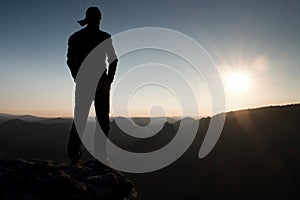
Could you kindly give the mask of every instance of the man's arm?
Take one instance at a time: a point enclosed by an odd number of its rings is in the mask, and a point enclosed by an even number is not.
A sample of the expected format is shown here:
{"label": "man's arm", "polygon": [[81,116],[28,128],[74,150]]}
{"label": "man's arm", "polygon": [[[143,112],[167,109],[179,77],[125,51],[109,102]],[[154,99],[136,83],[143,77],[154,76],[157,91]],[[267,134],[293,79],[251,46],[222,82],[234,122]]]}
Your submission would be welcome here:
{"label": "man's arm", "polygon": [[68,43],[67,58],[67,64],[71,72],[71,74],[74,80],[75,80],[77,73],[79,69],[78,63],[79,65],[79,63],[77,59],[77,51],[75,42],[72,36],[68,39]]}
{"label": "man's arm", "polygon": [[114,48],[112,44],[112,39],[111,38],[107,39],[108,41],[108,46],[106,54],[107,54],[107,60],[109,65],[108,68],[108,80],[110,84],[112,83],[115,75],[118,61],[117,56],[116,56]]}

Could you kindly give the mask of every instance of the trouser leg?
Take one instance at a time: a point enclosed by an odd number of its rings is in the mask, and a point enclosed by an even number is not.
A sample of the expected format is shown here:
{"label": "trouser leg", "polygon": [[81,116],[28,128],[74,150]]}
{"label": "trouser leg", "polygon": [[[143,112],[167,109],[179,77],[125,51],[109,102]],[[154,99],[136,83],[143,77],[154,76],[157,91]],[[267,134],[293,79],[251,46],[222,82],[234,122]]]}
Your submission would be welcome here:
{"label": "trouser leg", "polygon": [[83,135],[84,130],[86,126],[88,116],[90,107],[91,105],[92,99],[87,96],[79,96],[78,89],[79,88],[76,88],[75,93],[75,99],[74,118],[69,136],[68,144],[67,149],[67,154],[69,158],[73,161],[79,160],[81,157],[81,153],[80,149],[81,145],[81,139]]}
{"label": "trouser leg", "polygon": [[68,144],[67,149],[67,153],[70,160],[79,160],[81,157],[80,147],[81,145],[81,140],[77,132],[74,121],[73,121],[71,130],[69,136]]}
{"label": "trouser leg", "polygon": [[[109,106],[110,96],[110,88],[105,86],[108,85],[100,81],[98,85],[95,97],[95,103],[96,119],[97,123],[96,128],[94,139],[94,152],[96,156],[97,157],[102,156],[100,157],[105,158],[107,157],[107,153],[106,148],[107,138],[109,134],[110,127],[109,110],[110,104]],[[106,137],[103,136],[105,135]]]}

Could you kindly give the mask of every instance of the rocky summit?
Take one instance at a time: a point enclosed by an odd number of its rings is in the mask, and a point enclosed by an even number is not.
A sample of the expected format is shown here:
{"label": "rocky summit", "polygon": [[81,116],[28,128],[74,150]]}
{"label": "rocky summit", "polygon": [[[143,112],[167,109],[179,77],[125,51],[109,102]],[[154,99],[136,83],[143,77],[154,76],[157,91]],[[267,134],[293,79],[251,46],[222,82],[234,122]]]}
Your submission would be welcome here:
{"label": "rocky summit", "polygon": [[132,182],[119,172],[107,167],[94,167],[94,161],[86,161],[81,167],[75,167],[57,163],[52,161],[42,161],[32,160],[28,161],[22,160],[14,160],[0,159],[0,199],[23,199],[27,200],[54,199],[81,199],[90,200],[94,199],[109,200],[131,200],[136,199],[137,193],[135,188]]}

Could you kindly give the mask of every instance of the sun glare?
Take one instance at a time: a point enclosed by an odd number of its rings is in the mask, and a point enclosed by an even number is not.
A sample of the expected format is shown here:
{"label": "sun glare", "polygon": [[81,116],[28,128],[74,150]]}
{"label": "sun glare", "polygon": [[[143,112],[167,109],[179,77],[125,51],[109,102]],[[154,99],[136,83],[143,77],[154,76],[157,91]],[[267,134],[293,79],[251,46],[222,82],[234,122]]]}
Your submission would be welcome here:
{"label": "sun glare", "polygon": [[233,73],[228,77],[227,84],[228,89],[233,92],[236,93],[245,92],[249,87],[250,81],[250,77],[246,73],[240,72],[236,72],[234,73]]}

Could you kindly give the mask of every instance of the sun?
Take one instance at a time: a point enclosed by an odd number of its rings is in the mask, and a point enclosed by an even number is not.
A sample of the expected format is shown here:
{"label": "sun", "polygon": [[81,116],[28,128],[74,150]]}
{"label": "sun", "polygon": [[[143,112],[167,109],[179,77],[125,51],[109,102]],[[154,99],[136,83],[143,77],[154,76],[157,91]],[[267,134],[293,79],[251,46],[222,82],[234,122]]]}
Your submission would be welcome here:
{"label": "sun", "polygon": [[234,72],[230,74],[227,81],[227,86],[230,91],[234,93],[237,93],[246,92],[248,88],[249,90],[250,81],[250,77],[247,73],[243,72]]}

